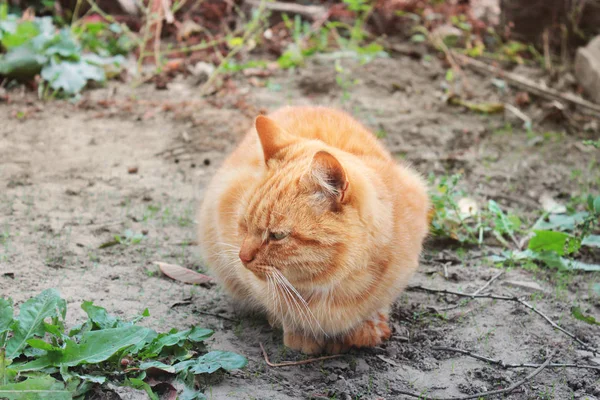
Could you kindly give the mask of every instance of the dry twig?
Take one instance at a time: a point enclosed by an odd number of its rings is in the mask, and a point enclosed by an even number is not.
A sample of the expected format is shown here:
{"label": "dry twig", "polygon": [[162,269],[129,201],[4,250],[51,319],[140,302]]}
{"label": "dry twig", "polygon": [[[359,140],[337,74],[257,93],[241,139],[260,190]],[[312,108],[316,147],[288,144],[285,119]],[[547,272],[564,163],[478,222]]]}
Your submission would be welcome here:
{"label": "dry twig", "polygon": [[453,52],[454,57],[459,60],[463,64],[481,72],[489,74],[497,75],[512,84],[520,87],[533,94],[550,100],[565,101],[580,107],[585,110],[591,113],[598,118],[600,118],[600,105],[593,103],[571,93],[563,93],[551,88],[542,86],[526,78],[511,72],[505,71],[498,67],[493,66],[472,58],[459,54]]}
{"label": "dry twig", "polygon": [[[500,271],[500,272],[491,278],[480,288],[471,294],[473,295],[477,295],[481,293],[484,290],[499,277],[504,273],[504,271]],[[459,307],[460,305],[461,304],[456,304],[456,305],[448,307],[446,307],[440,310],[441,311],[448,311]]]}
{"label": "dry twig", "polygon": [[[459,353],[477,359],[499,366],[505,369],[514,368],[537,368],[541,366],[541,364],[532,364],[528,363],[514,364],[506,363],[503,361],[490,358],[465,350],[455,348],[436,346],[438,347],[432,347],[433,350]],[[567,368],[590,369],[600,371],[600,366],[585,365],[570,363],[552,363],[546,366],[549,368]]]}
{"label": "dry twig", "polygon": [[502,270],[491,278],[480,288],[473,293],[473,295],[477,295],[484,291],[485,289],[499,277],[505,272]]}
{"label": "dry twig", "polygon": [[[263,4],[265,8],[271,11],[279,12],[283,13],[296,14],[315,20],[327,14],[328,12],[326,8],[322,6],[312,5],[305,5],[290,3],[284,3],[276,1]],[[260,6],[261,0],[248,0],[245,2],[254,6]]]}
{"label": "dry twig", "polygon": [[455,295],[461,297],[472,298],[488,298],[497,300],[510,301],[516,302],[528,308],[546,320],[553,327],[571,338],[587,350],[591,351],[594,355],[600,352],[599,350],[585,343],[572,333],[561,327],[539,310],[525,301],[515,296],[511,297],[491,294],[470,294],[453,291],[445,289],[433,289],[420,286],[409,286],[407,290],[418,290],[433,293],[437,293]]}
{"label": "dry twig", "polygon": [[462,400],[477,399],[484,397],[493,396],[503,394],[508,394],[532,379],[544,370],[550,363],[556,351],[553,351],[547,358],[545,362],[538,367],[524,378],[506,388],[474,394],[466,396],[458,397],[445,398],[426,396],[422,393],[420,394],[404,391],[394,391],[395,394],[402,394],[416,398],[425,398],[433,400]]}
{"label": "dry twig", "polygon": [[271,367],[282,367],[289,366],[302,365],[320,361],[329,359],[338,358],[343,355],[333,355],[320,357],[297,361],[287,361],[279,363],[273,363],[270,361],[262,343],[258,342],[262,351],[266,364]]}

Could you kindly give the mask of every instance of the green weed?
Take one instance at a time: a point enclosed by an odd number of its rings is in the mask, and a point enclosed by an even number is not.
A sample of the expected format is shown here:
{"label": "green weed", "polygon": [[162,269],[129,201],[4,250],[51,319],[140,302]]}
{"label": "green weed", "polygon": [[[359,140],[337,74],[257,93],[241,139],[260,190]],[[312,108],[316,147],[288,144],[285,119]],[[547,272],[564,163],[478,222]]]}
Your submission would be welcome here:
{"label": "green weed", "polygon": [[22,304],[17,318],[13,314],[13,301],[9,298],[0,298],[0,398],[27,398],[34,390],[39,398],[68,399],[82,396],[91,390],[109,383],[144,389],[153,400],[159,398],[146,379],[146,371],[152,368],[159,371],[170,380],[184,383],[189,398],[200,399],[206,398],[195,385],[196,377],[214,373],[219,370],[232,370],[242,368],[248,363],[243,356],[231,352],[221,351],[206,352],[203,342],[214,334],[212,330],[195,327],[182,331],[172,329],[166,333],[158,333],[151,329],[138,325],[139,321],[149,316],[148,310],[128,322],[108,314],[105,309],[85,301],[81,306],[88,318],[85,322],[67,330],[64,321],[67,309],[66,302],[55,289],[49,289]]}
{"label": "green weed", "polygon": [[0,55],[0,74],[12,79],[29,80],[39,73],[44,83],[39,86],[40,97],[48,98],[63,94],[72,95],[79,93],[89,81],[104,82],[111,73],[118,73],[124,60],[121,55],[112,56],[127,49],[118,44],[122,39],[117,38],[117,32],[112,36],[114,44],[103,36],[104,26],[97,25],[93,27],[84,26],[72,29],[66,28],[58,29],[54,24],[51,17],[42,17],[31,20],[20,20],[16,14],[8,14],[6,4],[0,4],[0,43],[7,53]]}

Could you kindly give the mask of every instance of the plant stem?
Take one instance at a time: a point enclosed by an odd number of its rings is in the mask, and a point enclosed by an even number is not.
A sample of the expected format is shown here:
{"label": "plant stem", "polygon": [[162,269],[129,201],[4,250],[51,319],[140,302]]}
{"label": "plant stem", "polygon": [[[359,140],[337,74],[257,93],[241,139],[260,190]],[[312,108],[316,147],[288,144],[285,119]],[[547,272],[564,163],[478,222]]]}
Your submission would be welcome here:
{"label": "plant stem", "polygon": [[[2,385],[6,385],[7,383],[6,368],[5,353],[5,349],[4,347],[0,347],[0,382],[2,382]],[[4,342],[4,340],[0,340],[0,344]]]}

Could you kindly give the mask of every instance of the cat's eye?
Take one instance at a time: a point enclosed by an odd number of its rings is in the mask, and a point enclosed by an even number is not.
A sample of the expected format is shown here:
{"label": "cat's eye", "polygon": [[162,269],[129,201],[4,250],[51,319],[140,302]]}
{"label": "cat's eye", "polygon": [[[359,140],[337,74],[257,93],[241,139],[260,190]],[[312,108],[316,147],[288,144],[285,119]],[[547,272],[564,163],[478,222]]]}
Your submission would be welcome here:
{"label": "cat's eye", "polygon": [[290,234],[286,232],[270,232],[269,235],[269,239],[272,240],[278,241],[283,239],[287,237]]}

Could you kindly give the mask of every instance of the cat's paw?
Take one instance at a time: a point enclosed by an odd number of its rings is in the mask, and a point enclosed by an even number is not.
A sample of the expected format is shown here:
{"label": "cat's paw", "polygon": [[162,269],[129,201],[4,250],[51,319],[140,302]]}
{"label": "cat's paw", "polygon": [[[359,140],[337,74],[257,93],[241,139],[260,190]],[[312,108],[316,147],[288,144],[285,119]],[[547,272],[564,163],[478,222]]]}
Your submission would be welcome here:
{"label": "cat's paw", "polygon": [[324,347],[324,342],[309,336],[307,336],[301,333],[293,332],[284,332],[284,345],[290,349],[299,351],[303,353],[311,355],[318,354],[322,352]]}
{"label": "cat's paw", "polygon": [[380,312],[377,312],[373,317],[365,321],[346,336],[343,340],[344,345],[351,347],[355,347],[359,348],[364,347],[373,347],[382,343],[391,336],[391,330],[388,324],[388,316]]}

